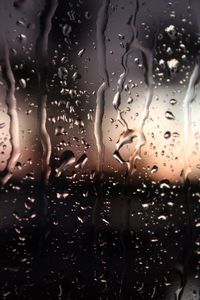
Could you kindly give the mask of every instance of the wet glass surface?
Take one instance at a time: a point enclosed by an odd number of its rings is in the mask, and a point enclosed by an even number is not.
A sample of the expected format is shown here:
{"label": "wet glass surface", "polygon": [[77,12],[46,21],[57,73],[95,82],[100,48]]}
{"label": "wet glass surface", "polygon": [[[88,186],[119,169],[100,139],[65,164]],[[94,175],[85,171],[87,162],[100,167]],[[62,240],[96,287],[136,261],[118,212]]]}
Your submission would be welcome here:
{"label": "wet glass surface", "polygon": [[200,84],[200,23],[199,18],[200,4],[198,0],[103,0],[99,1],[89,0],[0,0],[0,151],[1,155],[0,176],[0,299],[53,300],[77,299],[140,300],[200,300],[200,212],[200,158],[199,154],[200,126]]}

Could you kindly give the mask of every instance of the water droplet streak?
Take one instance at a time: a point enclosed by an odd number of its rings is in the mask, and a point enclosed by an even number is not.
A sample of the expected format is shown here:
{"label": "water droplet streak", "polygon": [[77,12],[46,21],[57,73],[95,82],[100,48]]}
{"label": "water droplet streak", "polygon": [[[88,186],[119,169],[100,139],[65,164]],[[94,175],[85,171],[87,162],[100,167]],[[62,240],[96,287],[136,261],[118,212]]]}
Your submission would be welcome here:
{"label": "water droplet streak", "polygon": [[38,64],[39,93],[38,110],[39,126],[39,130],[41,142],[43,150],[42,159],[42,170],[44,183],[47,184],[51,171],[50,164],[51,152],[52,150],[50,137],[47,131],[46,125],[47,115],[46,106],[47,102],[48,88],[47,76],[48,68],[48,42],[49,34],[51,30],[52,23],[52,19],[55,13],[58,4],[58,0],[49,0],[51,1],[46,1],[45,6],[40,18],[40,30],[36,45],[36,56]]}
{"label": "water droplet streak", "polygon": [[[143,128],[147,119],[149,115],[149,109],[152,101],[153,95],[153,86],[154,86],[152,73],[153,65],[153,51],[155,46],[156,36],[157,36],[155,33],[155,39],[153,49],[148,49],[143,47],[140,43],[137,38],[138,34],[135,23],[136,23],[136,19],[139,9],[139,1],[136,1],[136,4],[134,16],[135,17],[131,16],[130,21],[132,32],[132,36],[130,41],[130,45],[128,45],[128,51],[124,54],[124,58],[122,60],[126,63],[128,55],[136,49],[140,51],[142,55],[144,68],[145,69],[144,74],[145,81],[148,91],[147,89],[146,101],[141,122],[140,123],[139,128],[134,132],[137,132],[137,142],[134,149],[133,153],[129,156],[129,162],[127,163],[128,167],[129,175],[133,175],[136,169],[135,165],[136,159],[140,159],[141,155],[141,150],[142,146],[146,143],[146,138],[143,131]],[[120,86],[118,83],[118,93],[121,87],[123,88],[123,84],[126,78],[128,70],[126,67],[126,64],[124,64],[125,71],[121,77]],[[113,104],[120,104],[120,99]]]}
{"label": "water droplet streak", "polygon": [[144,75],[147,88],[147,93],[146,98],[145,105],[142,118],[140,124],[138,132],[138,142],[135,150],[129,159],[131,164],[131,175],[135,170],[135,163],[136,159],[141,157],[141,150],[142,146],[144,146],[146,142],[146,138],[144,134],[144,130],[143,130],[145,123],[149,116],[150,111],[150,107],[153,97],[153,88],[154,86],[152,73],[153,65],[153,49],[146,49],[141,46],[140,45],[140,49],[142,52],[143,60],[143,64],[145,69],[145,73]]}
{"label": "water droplet streak", "polygon": [[96,112],[95,117],[94,132],[98,154],[98,171],[101,172],[104,158],[105,146],[103,142],[103,134],[102,125],[104,113],[105,99],[105,92],[109,84],[109,80],[108,75],[106,63],[106,54],[105,35],[105,31],[107,26],[108,18],[108,9],[110,0],[103,0],[102,5],[99,11],[97,19],[97,31],[96,35],[97,41],[97,46],[98,66],[99,74],[103,82],[100,86],[97,92],[96,105]]}
{"label": "water droplet streak", "polygon": [[195,88],[199,81],[200,77],[200,69],[199,62],[197,62],[190,77],[188,86],[185,97],[183,101],[184,115],[184,155],[183,166],[182,179],[182,183],[184,190],[184,195],[185,205],[187,212],[188,220],[188,224],[186,233],[187,237],[187,243],[185,247],[184,255],[184,259],[182,267],[181,280],[181,285],[176,294],[176,299],[179,300],[181,299],[187,282],[187,275],[192,246],[191,245],[193,237],[193,227],[192,214],[190,204],[190,185],[189,174],[191,173],[190,160],[190,138],[191,110],[190,106],[195,97]]}
{"label": "water droplet streak", "polygon": [[184,138],[185,136],[184,145],[184,150],[185,156],[184,154],[185,159],[184,164],[184,179],[186,180],[188,176],[191,171],[189,157],[190,159],[190,132],[191,114],[191,110],[190,106],[195,97],[195,88],[200,78],[200,66],[198,62],[195,66],[190,78],[188,86],[185,97],[183,101],[184,117]]}
{"label": "water droplet streak", "polygon": [[[98,71],[100,76],[102,80],[102,83],[99,88],[97,92],[96,105],[95,119],[94,124],[94,136],[95,136],[98,155],[97,172],[101,177],[103,169],[103,163],[104,159],[105,147],[103,140],[103,133],[102,126],[104,114],[105,102],[105,92],[109,85],[109,78],[107,69],[106,58],[106,52],[105,31],[107,26],[108,20],[109,14],[108,16],[108,11],[110,0],[102,0],[102,4],[99,10],[97,18],[96,27],[97,51],[98,67]],[[100,214],[99,212],[100,208],[101,199],[102,197],[101,192],[98,191],[98,195],[96,199],[95,203],[93,207],[92,219],[92,223],[96,226],[98,222]],[[96,239],[96,230],[95,235],[94,239]]]}
{"label": "water droplet streak", "polygon": [[2,27],[1,38],[2,38],[4,45],[4,59],[2,67],[2,74],[5,81],[7,85],[6,102],[8,109],[8,114],[10,118],[10,132],[11,152],[7,164],[4,177],[0,180],[3,185],[7,183],[9,179],[13,176],[13,172],[19,158],[20,154],[19,130],[19,124],[17,110],[17,101],[15,95],[15,80],[13,72],[11,66],[9,52],[8,44],[5,35],[5,29],[3,25]]}
{"label": "water droplet streak", "polygon": [[[135,33],[132,26],[131,27],[131,37],[129,42],[127,43],[125,52],[124,53],[122,56],[121,60],[121,64],[123,68],[123,72],[119,77],[117,84],[117,91],[115,95],[114,94],[113,105],[114,107],[118,113],[118,116],[121,123],[126,129],[127,130],[128,130],[128,126],[126,122],[122,117],[122,112],[119,108],[121,103],[121,94],[123,90],[125,82],[129,72],[128,63],[127,65],[129,55],[134,51],[133,44]],[[135,23],[135,21],[137,13],[138,5],[138,1],[136,4],[136,13],[133,19],[133,14],[129,19],[128,24],[130,25],[131,22]]]}

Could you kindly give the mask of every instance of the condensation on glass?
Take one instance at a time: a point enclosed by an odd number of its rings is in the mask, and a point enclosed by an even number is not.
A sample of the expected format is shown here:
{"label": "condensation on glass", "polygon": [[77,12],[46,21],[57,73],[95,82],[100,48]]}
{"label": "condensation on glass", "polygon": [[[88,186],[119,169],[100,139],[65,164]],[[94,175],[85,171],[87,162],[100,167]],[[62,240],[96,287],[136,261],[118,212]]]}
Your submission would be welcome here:
{"label": "condensation on glass", "polygon": [[199,143],[200,137],[200,84],[200,29],[199,16],[200,4],[198,0],[126,0],[77,0],[73,1],[55,0],[1,0],[0,5],[0,146],[1,155],[0,172],[1,195],[0,208],[0,299],[102,299],[171,300],[200,299],[200,232],[200,189],[199,185],[200,171]]}

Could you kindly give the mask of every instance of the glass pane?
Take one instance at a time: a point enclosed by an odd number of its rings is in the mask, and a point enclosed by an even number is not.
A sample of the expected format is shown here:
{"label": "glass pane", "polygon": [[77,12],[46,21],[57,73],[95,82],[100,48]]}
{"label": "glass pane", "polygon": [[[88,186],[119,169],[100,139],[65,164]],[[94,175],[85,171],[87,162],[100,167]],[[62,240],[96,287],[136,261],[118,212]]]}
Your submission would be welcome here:
{"label": "glass pane", "polygon": [[200,190],[199,186],[200,170],[199,145],[200,133],[199,106],[200,84],[200,60],[199,1],[181,0],[129,0],[76,0],[72,1],[56,0],[0,0],[0,142],[1,152],[0,179],[1,185],[0,218],[0,299],[63,299],[98,299],[171,300],[200,299],[199,271],[200,267],[200,213]]}

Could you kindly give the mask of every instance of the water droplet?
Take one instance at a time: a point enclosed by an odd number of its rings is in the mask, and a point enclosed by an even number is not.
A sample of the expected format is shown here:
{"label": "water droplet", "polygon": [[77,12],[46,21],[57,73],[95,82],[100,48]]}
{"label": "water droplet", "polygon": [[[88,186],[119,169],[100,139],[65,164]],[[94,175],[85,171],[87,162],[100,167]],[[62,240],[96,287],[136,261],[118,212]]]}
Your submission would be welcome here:
{"label": "water droplet", "polygon": [[173,75],[176,73],[177,73],[178,69],[179,61],[174,58],[168,61],[167,62],[168,67],[170,71],[170,74]]}
{"label": "water droplet", "polygon": [[67,24],[66,23],[63,27],[62,31],[63,35],[67,37],[68,35],[69,37],[70,32],[71,34],[72,29],[71,25]]}
{"label": "water droplet", "polygon": [[62,67],[64,66],[58,68],[58,77],[62,80],[66,80],[68,76],[68,69],[67,71],[66,67]]}
{"label": "water droplet", "polygon": [[166,111],[165,113],[165,117],[169,120],[175,120],[175,117],[173,113],[169,111]]}
{"label": "water droplet", "polygon": [[170,187],[169,180],[162,180],[160,183],[160,188],[162,189],[166,188],[169,189]]}
{"label": "water droplet", "polygon": [[158,166],[154,165],[151,170],[152,175],[153,174],[157,172],[158,170]]}
{"label": "water droplet", "polygon": [[72,76],[72,78],[74,81],[80,79],[81,79],[81,75],[77,72],[75,72]]}
{"label": "water droplet", "polygon": [[175,105],[177,102],[177,100],[173,98],[171,100],[170,98],[170,103],[171,105]]}
{"label": "water droplet", "polygon": [[78,160],[75,166],[75,168],[83,168],[88,160],[88,158],[86,154],[84,153]]}
{"label": "water droplet", "polygon": [[164,134],[164,138],[167,139],[171,137],[171,132],[170,131],[166,131]]}
{"label": "water droplet", "polygon": [[56,195],[58,199],[64,199],[68,197],[69,196],[69,192],[58,192]]}
{"label": "water droplet", "polygon": [[58,125],[55,129],[55,134],[56,136],[63,135],[65,131],[64,128],[65,127],[59,126]]}
{"label": "water droplet", "polygon": [[26,43],[27,41],[27,36],[24,34],[20,34],[17,36],[17,40],[18,39],[20,43]]}
{"label": "water droplet", "polygon": [[81,57],[85,51],[84,47],[83,49],[82,49],[78,52],[78,56]]}
{"label": "water droplet", "polygon": [[74,124],[80,128],[83,128],[84,127],[84,123],[83,120],[82,120],[79,118],[77,118],[74,123]]}
{"label": "water droplet", "polygon": [[128,104],[131,104],[133,102],[133,98],[131,97],[129,97],[127,101]]}
{"label": "water droplet", "polygon": [[169,25],[169,26],[165,28],[165,31],[169,36],[173,41],[176,37],[176,30],[174,25]]}
{"label": "water droplet", "polygon": [[56,172],[59,173],[63,170],[67,169],[65,168],[75,163],[75,158],[74,154],[71,150],[67,150],[63,152],[60,159],[60,164],[59,168],[56,169]]}
{"label": "water droplet", "polygon": [[157,217],[159,218],[157,219],[162,220],[167,220],[167,216],[165,215],[161,215]]}
{"label": "water droplet", "polygon": [[19,82],[21,87],[24,89],[26,88],[26,80],[22,78],[21,78]]}
{"label": "water droplet", "polygon": [[17,162],[16,165],[16,167],[18,170],[22,170],[22,164],[19,162]]}
{"label": "water droplet", "polygon": [[4,123],[0,123],[0,129],[4,128],[6,124]]}

